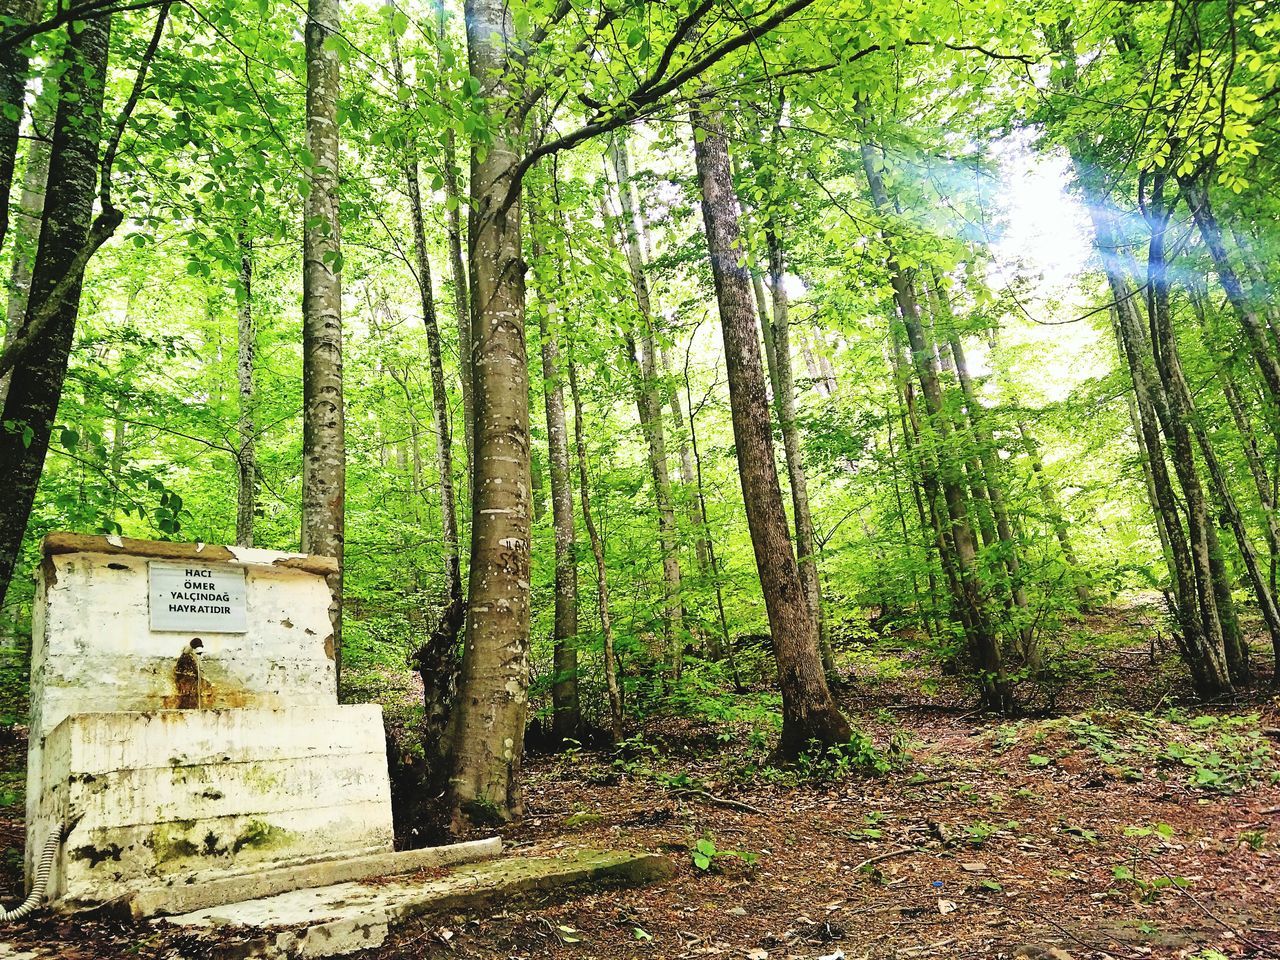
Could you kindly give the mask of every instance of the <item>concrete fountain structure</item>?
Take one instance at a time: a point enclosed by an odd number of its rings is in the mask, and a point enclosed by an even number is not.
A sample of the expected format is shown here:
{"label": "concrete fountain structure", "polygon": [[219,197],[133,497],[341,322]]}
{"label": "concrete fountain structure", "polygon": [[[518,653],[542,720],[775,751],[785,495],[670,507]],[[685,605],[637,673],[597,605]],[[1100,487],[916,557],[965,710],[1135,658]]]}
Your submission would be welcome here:
{"label": "concrete fountain structure", "polygon": [[329,956],[378,944],[397,919],[515,892],[587,879],[643,880],[666,872],[666,861],[642,854],[578,850],[568,857],[493,861],[461,867],[440,878],[361,885],[364,879],[492,858],[502,849],[498,838],[395,853],[381,707],[337,704],[327,576],[337,571],[330,558],[255,549],[55,534],[45,539],[34,605],[27,805],[27,880],[30,887],[46,837],[58,827],[66,833],[51,867],[47,897],[59,911],[111,907],[200,928],[230,925],[262,929],[257,956]]}

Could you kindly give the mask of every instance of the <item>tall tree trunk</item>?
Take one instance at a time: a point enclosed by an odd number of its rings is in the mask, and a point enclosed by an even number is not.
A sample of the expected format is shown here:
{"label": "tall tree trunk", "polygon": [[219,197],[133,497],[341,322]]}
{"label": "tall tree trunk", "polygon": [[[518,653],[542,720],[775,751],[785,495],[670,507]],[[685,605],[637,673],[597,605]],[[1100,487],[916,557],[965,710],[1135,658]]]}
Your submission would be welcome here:
{"label": "tall tree trunk", "polygon": [[[686,495],[686,510],[689,525],[696,533],[694,546],[696,563],[699,571],[705,574],[708,563],[708,541],[706,531],[702,524],[695,493],[695,469],[680,392],[672,387],[669,397],[669,408],[673,420],[678,449],[678,463],[681,485]],[[673,377],[671,359],[665,347],[659,347],[660,368],[664,381],[670,383]]]}
{"label": "tall tree trunk", "polygon": [[[965,625],[971,661],[976,671],[984,703],[990,709],[1007,713],[1013,706],[999,643],[989,621],[977,561],[977,547],[970,521],[961,466],[953,461],[946,448],[952,430],[945,406],[934,353],[927,339],[912,284],[892,254],[887,262],[891,282],[910,345],[913,366],[924,396],[929,425],[938,440],[938,479],[950,524],[947,539],[953,551],[956,577],[960,591],[957,599]],[[860,149],[874,205],[883,213],[891,209],[873,145],[865,139]]]}
{"label": "tall tree trunk", "polygon": [[236,544],[251,548],[254,544],[254,522],[257,506],[257,465],[255,447],[256,424],[254,415],[255,397],[254,367],[255,363],[256,335],[252,298],[253,282],[253,254],[252,241],[242,230],[237,237],[241,260],[239,281],[237,321],[238,442],[237,453],[238,480],[237,487]]}
{"label": "tall tree trunk", "polygon": [[303,470],[302,551],[335,557],[340,571],[330,578],[333,657],[340,688],[342,660],[341,632],[343,584],[345,465],[340,228],[338,201],[339,140],[336,116],[339,81],[338,51],[327,41],[339,31],[339,0],[308,0],[305,34],[307,69],[306,113],[307,122],[306,144],[314,161],[308,172],[310,188],[304,202],[303,261]]}
{"label": "tall tree trunk", "polygon": [[688,366],[686,361],[683,378],[689,413],[689,435],[695,473],[697,505],[700,522],[700,534],[705,540],[709,569],[715,594],[718,624],[720,629],[720,655],[727,660],[736,692],[746,692],[738,667],[725,611],[719,561],[715,552],[714,541],[709,535],[710,528],[702,469],[702,462],[698,446],[696,421],[696,408],[693,399]]}
{"label": "tall tree trunk", "polygon": [[[468,473],[472,470],[474,439],[474,405],[472,380],[473,352],[467,271],[463,256],[461,217],[462,200],[459,189],[456,132],[451,122],[445,131],[443,175],[446,204],[446,223],[454,298],[454,306],[458,331],[459,371],[463,408],[464,436]],[[443,0],[437,3],[437,25],[438,65],[443,72],[446,45],[445,8]]]}
{"label": "tall tree trunk", "polygon": [[[521,136],[520,113],[493,112],[490,140],[472,144],[469,229],[473,351],[472,382],[475,418],[472,511],[473,515],[467,629],[455,723],[451,804],[453,829],[519,817],[524,811],[519,779],[527,708],[530,593],[530,482],[529,391],[525,334],[525,296],[519,190],[512,190]],[[510,39],[515,32],[510,7],[499,0],[467,0],[465,11],[470,74],[481,83],[480,97],[489,104],[508,102]]]}
{"label": "tall tree trunk", "polygon": [[[48,320],[27,347],[22,362],[13,369],[0,420],[20,425],[16,430],[0,430],[0,490],[5,491],[0,507],[0,605],[3,600],[13,573],[45,461],[65,378],[79,309],[83,261],[75,269],[88,240],[94,204],[102,121],[104,80],[107,69],[111,16],[103,16],[70,25],[63,56],[66,67],[61,79],[58,110],[51,149],[47,198],[25,317],[51,309]],[[56,302],[51,300],[56,286],[72,271],[71,284]]]}
{"label": "tall tree trunk", "polygon": [[[1041,654],[1030,624],[1029,603],[1024,583],[1018,544],[1005,504],[1000,461],[996,449],[994,436],[985,418],[985,412],[975,391],[962,341],[953,324],[948,322],[946,332],[948,352],[952,358],[965,403],[965,409],[977,450],[978,469],[987,504],[991,512],[1002,561],[1008,575],[1013,606],[1021,612],[1022,622],[1019,626],[1017,640],[1020,659],[1034,672],[1041,666]],[[950,300],[935,278],[935,292],[941,308],[948,319],[951,315]]]}
{"label": "tall tree trunk", "polygon": [[582,401],[579,390],[574,360],[570,349],[567,365],[572,401],[574,406],[574,437],[578,464],[580,497],[584,521],[595,564],[597,588],[597,600],[603,640],[602,658],[610,709],[611,733],[615,743],[620,742],[624,734],[624,716],[621,686],[618,679],[606,566],[602,541],[593,518],[588,475]]}
{"label": "tall tree trunk", "polygon": [[1262,375],[1273,414],[1280,408],[1280,358],[1276,355],[1280,348],[1252,299],[1248,295],[1231,261],[1216,217],[1213,211],[1208,191],[1201,179],[1188,177],[1180,179],[1182,189],[1205,244],[1209,251],[1221,284],[1246,336],[1250,351]]}
{"label": "tall tree trunk", "polygon": [[1119,342],[1130,372],[1138,414],[1140,446],[1150,471],[1155,498],[1152,509],[1162,515],[1172,563],[1170,571],[1175,615],[1180,631],[1179,646],[1198,694],[1209,700],[1232,689],[1220,629],[1208,633],[1200,618],[1197,577],[1192,553],[1182,524],[1179,505],[1164,455],[1159,408],[1162,394],[1143,329],[1137,292],[1129,282],[1136,269],[1120,243],[1104,190],[1082,144],[1074,144],[1071,151],[1073,167],[1092,221],[1094,246],[1104,268],[1113,301]]}
{"label": "tall tree trunk", "polygon": [[[1229,579],[1224,566],[1216,531],[1195,464],[1191,437],[1197,418],[1191,391],[1183,373],[1172,322],[1166,244],[1171,209],[1164,208],[1158,199],[1156,208],[1147,208],[1151,234],[1148,250],[1148,276],[1147,301],[1153,357],[1169,400],[1165,434],[1184,491],[1198,582],[1210,584],[1212,601],[1207,600],[1201,586],[1202,621],[1207,635],[1212,636],[1216,619],[1232,680],[1242,681],[1248,678],[1247,649],[1235,617]],[[1228,513],[1235,508],[1225,485],[1221,491]],[[1211,447],[1206,455],[1216,461]],[[1207,437],[1200,437],[1207,448]],[[1264,592],[1266,583],[1258,581]]]}
{"label": "tall tree trunk", "polygon": [[813,740],[823,747],[848,741],[852,731],[828,690],[819,652],[817,626],[810,611],[792,549],[775,464],[772,437],[748,270],[741,264],[742,242],[726,143],[718,116],[695,102],[690,117],[695,130],[695,152],[710,259],[722,326],[735,442],[745,508],[767,611],[783,702],[783,726],[779,751],[784,756],[797,756]]}
{"label": "tall tree trunk", "polygon": [[[18,43],[0,49],[0,246],[2,246],[8,231],[10,201],[22,118],[24,113],[29,64],[25,43]],[[4,17],[7,26],[0,33],[0,38],[16,28],[34,21],[40,14],[41,0],[5,0],[0,5],[0,16]]]}
{"label": "tall tree trunk", "polygon": [[668,670],[677,680],[682,669],[684,633],[679,554],[679,533],[672,494],[660,395],[657,380],[657,363],[651,300],[640,241],[641,233],[640,214],[631,183],[625,141],[617,135],[610,144],[617,178],[626,256],[643,326],[638,342],[634,335],[627,334],[626,349],[637,374],[635,388],[639,419],[647,441],[657,509],[664,582],[664,629]]}
{"label": "tall tree trunk", "polygon": [[[417,159],[412,156],[405,162],[404,171],[414,238],[415,268],[425,331],[427,335],[437,470],[440,492],[442,531],[441,536],[446,596],[450,605],[461,601],[461,589],[457,501],[454,490],[452,459],[452,438],[449,405],[443,366],[441,338],[436,311],[431,268],[427,245]],[[405,81],[397,41],[393,32],[392,41],[393,68],[397,85],[405,89]]]}
{"label": "tall tree trunk", "polygon": [[[555,305],[549,290],[539,290],[541,302],[538,314],[541,342],[541,358],[549,453],[555,560],[554,634],[553,641],[552,734],[556,744],[561,746],[579,737],[580,717],[577,652],[578,622],[578,585],[574,513],[563,383],[559,367],[558,322],[552,315]],[[535,261],[542,261],[543,253],[534,220],[536,207],[529,203],[529,226]]]}
{"label": "tall tree trunk", "polygon": [[796,421],[795,389],[791,355],[789,301],[785,286],[786,265],[781,236],[776,225],[769,221],[766,231],[773,311],[771,322],[764,335],[766,343],[773,343],[775,377],[774,388],[780,430],[782,435],[792,500],[797,562],[810,611],[819,632],[819,644],[824,669],[829,676],[836,676],[836,667],[830,645],[823,607],[813,524],[800,434]]}
{"label": "tall tree trunk", "polygon": [[[12,237],[10,278],[4,341],[6,345],[16,336],[25,317],[45,202],[45,193],[49,170],[51,141],[42,136],[34,136],[28,148]],[[40,106],[46,103],[52,112],[56,87],[50,82],[37,101],[37,114],[42,113]],[[0,409],[4,406],[10,376],[0,374]]]}

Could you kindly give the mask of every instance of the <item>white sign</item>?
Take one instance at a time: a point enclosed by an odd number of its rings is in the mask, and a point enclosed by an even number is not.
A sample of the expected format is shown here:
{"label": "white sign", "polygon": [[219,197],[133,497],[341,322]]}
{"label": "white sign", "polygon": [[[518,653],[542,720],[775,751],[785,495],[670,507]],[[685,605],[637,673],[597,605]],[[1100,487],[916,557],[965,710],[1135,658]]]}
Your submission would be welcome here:
{"label": "white sign", "polygon": [[229,633],[247,633],[245,570],[241,567],[197,561],[185,563],[150,562],[150,626],[153,631]]}

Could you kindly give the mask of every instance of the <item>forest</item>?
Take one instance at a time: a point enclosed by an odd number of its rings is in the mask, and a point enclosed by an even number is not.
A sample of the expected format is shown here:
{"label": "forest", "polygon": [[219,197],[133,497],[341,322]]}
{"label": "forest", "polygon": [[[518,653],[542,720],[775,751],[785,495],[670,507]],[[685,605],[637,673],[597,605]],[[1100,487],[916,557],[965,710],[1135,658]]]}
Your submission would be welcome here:
{"label": "forest", "polygon": [[[0,11],[0,275],[7,279],[0,381],[0,661],[4,870],[20,862],[26,689],[40,541],[53,531],[302,551],[338,559],[330,611],[340,698],[383,704],[398,843],[411,847],[494,830],[532,848],[574,838],[666,850],[680,872],[667,886],[423,925],[380,956],[869,956],[1280,957],[1280,591],[1280,6],[1268,0],[370,0],[5,0]],[[111,927],[89,951],[136,936]]]}

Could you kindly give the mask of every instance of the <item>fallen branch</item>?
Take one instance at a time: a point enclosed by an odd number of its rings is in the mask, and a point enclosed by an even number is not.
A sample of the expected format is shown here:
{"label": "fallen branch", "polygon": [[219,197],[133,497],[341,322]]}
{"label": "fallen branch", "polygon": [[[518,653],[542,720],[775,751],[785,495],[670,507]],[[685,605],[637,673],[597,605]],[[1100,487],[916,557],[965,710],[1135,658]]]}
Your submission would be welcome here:
{"label": "fallen branch", "polygon": [[759,815],[766,815],[766,811],[741,801],[715,795],[705,790],[694,788],[674,788],[669,791],[673,794],[679,796],[695,796],[717,805]]}
{"label": "fallen branch", "polygon": [[854,867],[854,873],[858,873],[869,867],[881,862],[910,853],[924,852],[924,848],[916,846],[899,848],[865,859]]}

